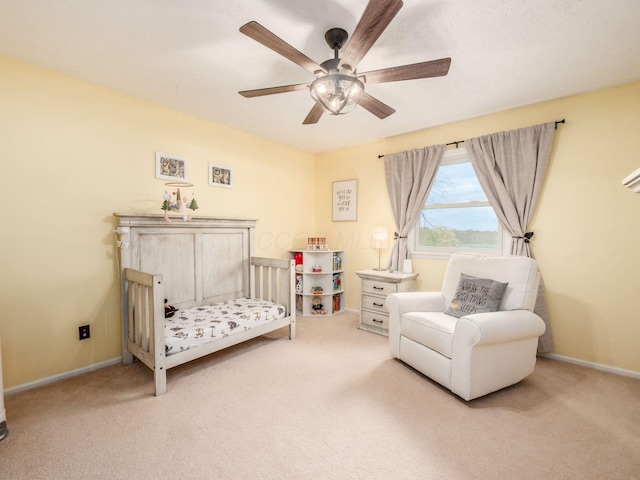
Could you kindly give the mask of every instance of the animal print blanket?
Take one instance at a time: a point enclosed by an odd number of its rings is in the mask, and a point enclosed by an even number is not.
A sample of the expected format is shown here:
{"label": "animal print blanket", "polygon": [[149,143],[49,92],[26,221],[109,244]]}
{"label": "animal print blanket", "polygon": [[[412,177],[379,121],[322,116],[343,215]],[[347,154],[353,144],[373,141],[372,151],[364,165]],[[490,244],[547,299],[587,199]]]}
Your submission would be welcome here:
{"label": "animal print blanket", "polygon": [[252,298],[239,298],[232,300],[178,311],[171,317],[165,319],[165,352],[167,356],[189,349],[194,348],[212,341],[274,321],[285,317],[286,311],[284,306],[263,300]]}

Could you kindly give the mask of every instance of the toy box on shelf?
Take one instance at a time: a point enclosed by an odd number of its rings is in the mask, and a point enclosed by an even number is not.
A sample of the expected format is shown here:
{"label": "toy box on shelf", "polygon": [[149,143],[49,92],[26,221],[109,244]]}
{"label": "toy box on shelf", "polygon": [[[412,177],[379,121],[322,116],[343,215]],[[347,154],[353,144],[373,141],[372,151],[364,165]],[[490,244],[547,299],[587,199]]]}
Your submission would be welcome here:
{"label": "toy box on shelf", "polygon": [[307,243],[313,247],[305,250],[293,250],[289,252],[289,258],[294,260],[296,272],[296,304],[299,311],[302,315],[330,315],[344,311],[344,278],[344,251],[328,249],[325,237],[313,237],[315,243]]}
{"label": "toy box on shelf", "polygon": [[326,237],[308,237],[307,242],[307,250],[312,251],[324,251],[328,250],[328,246],[326,242]]}

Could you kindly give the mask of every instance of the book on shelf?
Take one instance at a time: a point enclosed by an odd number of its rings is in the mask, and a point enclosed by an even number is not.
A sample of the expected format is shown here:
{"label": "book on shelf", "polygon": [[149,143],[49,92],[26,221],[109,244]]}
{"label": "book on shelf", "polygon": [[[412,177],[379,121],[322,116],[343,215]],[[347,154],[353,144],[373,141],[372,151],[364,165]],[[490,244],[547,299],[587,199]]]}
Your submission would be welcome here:
{"label": "book on shelf", "polygon": [[334,271],[338,271],[342,270],[342,257],[341,257],[335,253],[333,255],[333,269]]}
{"label": "book on shelf", "polygon": [[342,310],[342,295],[337,294],[333,296],[333,312],[337,312],[341,310]]}

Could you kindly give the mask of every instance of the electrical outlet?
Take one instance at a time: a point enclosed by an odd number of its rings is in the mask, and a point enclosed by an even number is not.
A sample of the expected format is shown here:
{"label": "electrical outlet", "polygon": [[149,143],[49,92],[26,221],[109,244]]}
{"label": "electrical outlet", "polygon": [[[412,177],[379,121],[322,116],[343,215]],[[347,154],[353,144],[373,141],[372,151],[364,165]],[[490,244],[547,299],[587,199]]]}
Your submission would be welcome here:
{"label": "electrical outlet", "polygon": [[90,326],[88,325],[84,325],[79,327],[79,340],[88,339],[90,338]]}

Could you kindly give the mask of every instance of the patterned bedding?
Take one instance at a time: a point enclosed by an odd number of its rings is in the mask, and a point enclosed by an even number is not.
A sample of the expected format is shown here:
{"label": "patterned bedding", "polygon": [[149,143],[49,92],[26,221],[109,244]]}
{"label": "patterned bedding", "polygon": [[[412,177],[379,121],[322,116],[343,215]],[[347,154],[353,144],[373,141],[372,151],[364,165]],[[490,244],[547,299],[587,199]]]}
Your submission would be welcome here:
{"label": "patterned bedding", "polygon": [[286,311],[284,306],[263,300],[252,298],[238,298],[233,300],[178,311],[171,317],[165,319],[165,352],[167,356],[214,341],[268,323],[286,316]]}

